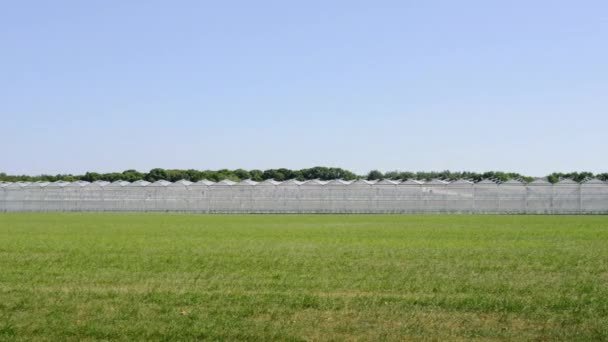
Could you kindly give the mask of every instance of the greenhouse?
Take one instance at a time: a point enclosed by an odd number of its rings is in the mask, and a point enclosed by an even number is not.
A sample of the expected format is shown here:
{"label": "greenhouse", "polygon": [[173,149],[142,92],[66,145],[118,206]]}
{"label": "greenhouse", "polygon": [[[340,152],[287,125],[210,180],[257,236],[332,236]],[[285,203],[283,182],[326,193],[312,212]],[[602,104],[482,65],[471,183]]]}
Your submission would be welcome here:
{"label": "greenhouse", "polygon": [[53,212],[57,211],[110,212],[148,212],[253,213],[434,213],[559,214],[608,214],[608,184],[598,179],[589,179],[581,183],[566,178],[554,184],[541,179],[529,183],[513,180],[503,182],[487,179],[475,183],[468,180],[431,180],[427,182],[416,180],[347,181],[338,179],[329,181],[311,180],[303,182],[293,179],[284,181],[267,180],[260,182],[249,180],[238,182],[227,180],[216,182],[205,180],[194,182],[182,180],[173,183],[163,180],[149,182],[141,180],[133,182],[119,181],[112,182],[98,181],[90,183],[85,181],[69,182],[30,182],[0,183],[0,212]]}

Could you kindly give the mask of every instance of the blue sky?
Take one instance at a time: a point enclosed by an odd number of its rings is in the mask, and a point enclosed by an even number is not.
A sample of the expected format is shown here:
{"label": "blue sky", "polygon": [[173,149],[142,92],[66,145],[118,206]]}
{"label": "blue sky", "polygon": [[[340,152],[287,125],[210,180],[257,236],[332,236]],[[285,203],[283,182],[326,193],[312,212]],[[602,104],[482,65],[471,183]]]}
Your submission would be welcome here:
{"label": "blue sky", "polygon": [[339,166],[362,173],[374,168],[385,170],[505,170],[540,176],[555,171],[608,171],[606,154],[608,125],[608,2],[604,1],[98,1],[25,1],[0,1],[0,172],[35,174],[121,171],[132,167],[144,171],[154,167],[210,169]]}

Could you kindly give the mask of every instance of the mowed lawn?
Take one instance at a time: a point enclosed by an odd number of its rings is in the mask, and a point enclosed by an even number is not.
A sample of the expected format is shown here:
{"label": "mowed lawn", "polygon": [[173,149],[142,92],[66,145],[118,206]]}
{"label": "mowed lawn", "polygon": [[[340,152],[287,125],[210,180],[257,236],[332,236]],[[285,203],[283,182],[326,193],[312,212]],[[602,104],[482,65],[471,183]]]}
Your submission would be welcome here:
{"label": "mowed lawn", "polygon": [[608,216],[426,216],[372,215],[197,215],[175,214],[0,214],[0,340],[262,340],[539,340],[608,340]]}

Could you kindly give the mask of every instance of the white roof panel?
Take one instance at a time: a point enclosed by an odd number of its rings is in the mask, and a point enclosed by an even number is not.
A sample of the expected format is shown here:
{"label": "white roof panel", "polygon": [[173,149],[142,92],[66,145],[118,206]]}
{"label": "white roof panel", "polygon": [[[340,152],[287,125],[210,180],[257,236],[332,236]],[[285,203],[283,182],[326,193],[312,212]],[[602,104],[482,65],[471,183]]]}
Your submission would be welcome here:
{"label": "white roof panel", "polygon": [[399,181],[396,181],[388,179],[384,179],[374,183],[377,185],[395,185],[399,184]]}
{"label": "white roof panel", "polygon": [[47,185],[49,187],[64,187],[71,183],[63,181],[62,181],[55,181],[57,182],[53,182]]}
{"label": "white roof panel", "polygon": [[192,184],[193,184],[193,182],[183,179],[182,179],[170,184],[169,186],[188,186]]}
{"label": "white roof panel", "polygon": [[172,183],[168,181],[164,180],[157,180],[157,181],[151,184],[149,184],[149,186],[154,187],[165,187],[171,185]]}
{"label": "white roof panel", "polygon": [[539,185],[549,185],[551,184],[547,181],[543,179],[535,179],[535,180],[527,184],[530,185],[534,186]]}
{"label": "white roof panel", "polygon": [[268,179],[263,181],[257,184],[260,186],[275,186],[281,183],[272,179]]}
{"label": "white roof panel", "polygon": [[376,183],[375,181],[372,181],[360,179],[351,183],[350,185],[354,185],[357,186],[359,185],[364,186],[368,186],[372,185]]}
{"label": "white roof panel", "polygon": [[42,181],[38,181],[31,183],[27,186],[30,187],[44,187],[50,184],[50,182]]}
{"label": "white roof panel", "polygon": [[417,180],[411,179],[407,179],[409,180],[405,180],[398,184],[401,185],[420,185],[424,184],[424,181]]}
{"label": "white roof panel", "polygon": [[197,185],[201,185],[208,186],[215,184],[215,182],[205,179],[203,179],[199,181],[193,184]]}
{"label": "white roof panel", "polygon": [[523,186],[524,184],[524,183],[518,180],[512,179],[510,180],[508,180],[500,184],[501,185],[506,185]]}
{"label": "white roof panel", "polygon": [[143,180],[138,180],[136,181],[131,183],[130,185],[133,186],[147,186],[151,184],[150,182]]}
{"label": "white roof panel", "polygon": [[79,180],[80,181],[71,182],[71,183],[66,186],[68,187],[82,187],[87,185],[91,183],[90,182]]}
{"label": "white roof panel", "polygon": [[223,180],[214,184],[211,185],[215,186],[231,186],[235,184],[236,184],[236,182],[226,179]]}
{"label": "white roof panel", "polygon": [[473,185],[473,182],[468,180],[462,179],[458,179],[456,180],[451,182],[447,185],[455,185],[466,186]]}
{"label": "white roof panel", "polygon": [[584,185],[606,185],[606,182],[603,181],[599,179],[595,178],[591,179],[590,179],[582,183]]}
{"label": "white roof panel", "polygon": [[447,185],[448,183],[449,182],[442,180],[438,179],[434,179],[430,181],[425,183],[425,185]]}
{"label": "white roof panel", "polygon": [[6,186],[6,188],[21,188],[29,185],[30,184],[32,183],[28,182],[14,182],[16,183],[11,183]]}
{"label": "white roof panel", "polygon": [[298,186],[304,183],[299,181],[298,181],[296,179],[292,179],[284,181],[277,185],[284,186]]}
{"label": "white roof panel", "polygon": [[108,185],[111,183],[107,181],[97,180],[99,181],[95,181],[90,184],[94,186],[99,186],[103,187]]}
{"label": "white roof panel", "polygon": [[565,178],[556,183],[556,185],[578,185],[579,183],[569,178]]}
{"label": "white roof panel", "polygon": [[250,179],[245,179],[247,180],[243,180],[237,184],[239,185],[250,186],[256,185],[259,183]]}
{"label": "white roof panel", "polygon": [[348,181],[340,179],[335,179],[330,181],[325,185],[349,185],[353,183],[352,181]]}
{"label": "white roof panel", "polygon": [[312,179],[314,180],[309,180],[302,183],[301,185],[306,186],[313,186],[324,185],[328,183],[327,181],[323,181],[316,179]]}
{"label": "white roof panel", "polygon": [[121,180],[117,180],[107,185],[109,187],[122,187],[127,186],[131,184],[130,182]]}

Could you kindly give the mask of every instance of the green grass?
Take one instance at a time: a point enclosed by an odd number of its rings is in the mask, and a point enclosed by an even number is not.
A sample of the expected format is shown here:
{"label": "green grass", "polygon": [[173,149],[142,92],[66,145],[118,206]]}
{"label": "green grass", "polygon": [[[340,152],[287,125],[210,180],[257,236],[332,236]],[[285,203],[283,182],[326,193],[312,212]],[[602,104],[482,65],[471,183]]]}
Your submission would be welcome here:
{"label": "green grass", "polygon": [[608,216],[482,216],[264,215],[96,214],[0,214],[0,340],[262,340],[473,340],[608,340]]}

